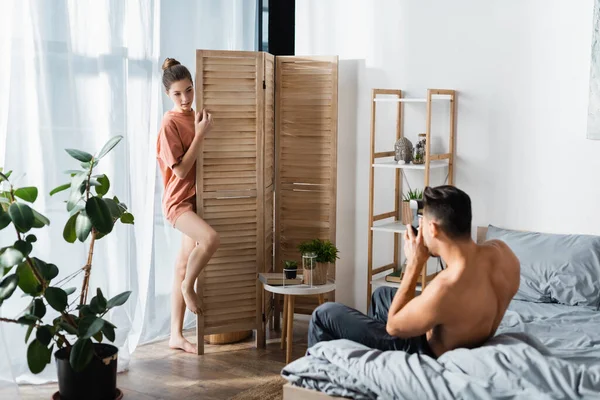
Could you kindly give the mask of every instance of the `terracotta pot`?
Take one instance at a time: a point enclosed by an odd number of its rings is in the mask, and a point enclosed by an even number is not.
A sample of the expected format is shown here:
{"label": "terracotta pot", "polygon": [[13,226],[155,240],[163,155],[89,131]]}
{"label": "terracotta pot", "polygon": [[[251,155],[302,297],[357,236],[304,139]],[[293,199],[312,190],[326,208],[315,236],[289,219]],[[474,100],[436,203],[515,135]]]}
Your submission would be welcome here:
{"label": "terracotta pot", "polygon": [[412,224],[413,220],[413,214],[411,209],[410,208],[410,202],[404,201],[402,203],[402,215],[401,220],[403,225],[408,225]]}
{"label": "terracotta pot", "polygon": [[323,285],[327,283],[327,275],[329,264],[327,263],[316,263],[316,267],[311,270],[303,269],[303,284],[310,284],[310,275],[312,275],[312,285]]}

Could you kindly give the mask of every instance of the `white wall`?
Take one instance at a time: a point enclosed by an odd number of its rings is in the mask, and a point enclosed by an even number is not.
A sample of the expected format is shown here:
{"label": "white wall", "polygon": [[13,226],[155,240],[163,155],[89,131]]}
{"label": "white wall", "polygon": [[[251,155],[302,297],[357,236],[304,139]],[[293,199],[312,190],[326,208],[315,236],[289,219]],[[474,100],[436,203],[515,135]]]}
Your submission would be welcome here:
{"label": "white wall", "polygon": [[[586,129],[593,5],[592,0],[516,0],[494,1],[466,0],[297,0],[296,54],[336,54],[340,56],[340,86],[339,137],[338,242],[343,258],[338,265],[338,300],[365,311],[366,303],[367,228],[368,209],[370,89],[375,88],[402,88],[413,96],[422,96],[427,88],[450,88],[459,90],[455,184],[471,195],[474,215],[473,226],[491,224],[511,228],[555,232],[600,234],[600,141],[586,140]],[[407,105],[406,135],[412,139],[424,128],[424,110]],[[378,193],[384,193],[389,177],[377,176]],[[390,129],[386,147],[392,149],[394,130]],[[380,127],[389,124],[390,115],[384,115]],[[439,135],[445,134],[440,124]]]}

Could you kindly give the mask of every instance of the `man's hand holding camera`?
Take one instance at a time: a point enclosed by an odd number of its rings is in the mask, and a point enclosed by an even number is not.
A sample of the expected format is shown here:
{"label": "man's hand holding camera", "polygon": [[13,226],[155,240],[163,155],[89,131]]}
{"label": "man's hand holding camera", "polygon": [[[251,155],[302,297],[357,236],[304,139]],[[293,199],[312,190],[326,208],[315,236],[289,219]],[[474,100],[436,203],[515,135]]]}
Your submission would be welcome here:
{"label": "man's hand holding camera", "polygon": [[422,220],[419,218],[419,228],[416,235],[415,235],[411,226],[407,226],[404,236],[404,250],[407,261],[407,269],[409,268],[416,269],[420,273],[430,256],[429,251],[424,242],[423,235]]}

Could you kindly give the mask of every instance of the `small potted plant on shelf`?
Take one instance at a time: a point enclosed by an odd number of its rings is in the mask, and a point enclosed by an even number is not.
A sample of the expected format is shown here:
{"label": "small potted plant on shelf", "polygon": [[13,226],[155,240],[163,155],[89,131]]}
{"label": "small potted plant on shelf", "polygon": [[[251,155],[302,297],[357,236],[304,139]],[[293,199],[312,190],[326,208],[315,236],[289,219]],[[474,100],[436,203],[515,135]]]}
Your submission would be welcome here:
{"label": "small potted plant on shelf", "polygon": [[410,200],[422,200],[423,195],[423,191],[418,189],[413,190],[411,189],[403,196],[402,209],[402,215],[401,220],[403,225],[408,225],[412,224],[413,220],[413,215],[410,208]]}
{"label": "small potted plant on shelf", "polygon": [[[123,395],[116,387],[117,356],[118,348],[103,341],[115,342],[115,326],[105,318],[110,310],[125,303],[131,295],[128,291],[107,299],[99,287],[88,303],[88,292],[95,242],[110,234],[117,220],[127,224],[133,224],[134,217],[118,199],[105,197],[110,187],[109,178],[103,174],[94,176],[94,169],[100,160],[120,142],[122,135],[110,139],[96,156],[80,150],[66,149],[67,153],[80,162],[82,169],[67,171],[72,181],[54,189],[50,195],[66,190],[70,191],[66,206],[70,216],[63,230],[63,238],[69,243],[89,241],[89,250],[83,267],[58,281],[59,267],[32,255],[37,238],[30,230],[43,228],[51,222],[32,207],[38,196],[38,189],[34,187],[15,188],[10,180],[10,172],[0,174],[0,231],[13,224],[17,240],[11,245],[0,249],[0,297],[0,305],[14,294],[17,288],[32,299],[23,316],[16,318],[0,318],[2,322],[28,326],[24,340],[29,343],[26,356],[30,371],[35,374],[40,373],[51,361],[53,352],[56,359],[59,389],[53,398],[103,400],[119,398]],[[76,294],[76,288],[64,288],[65,284],[80,274],[84,274],[80,292]]]}
{"label": "small potted plant on shelf", "polygon": [[297,261],[291,260],[287,260],[284,264],[284,270],[285,278],[288,279],[295,279],[297,276],[297,269],[298,265]]}
{"label": "small potted plant on shelf", "polygon": [[303,262],[303,283],[309,283],[311,282],[315,285],[323,285],[327,283],[327,274],[329,265],[335,262],[338,257],[339,251],[335,245],[329,240],[314,239],[309,241],[304,242],[299,245],[298,249],[303,256],[303,260],[309,259],[313,260],[313,258],[308,258],[304,256],[313,252],[314,256],[314,262]]}

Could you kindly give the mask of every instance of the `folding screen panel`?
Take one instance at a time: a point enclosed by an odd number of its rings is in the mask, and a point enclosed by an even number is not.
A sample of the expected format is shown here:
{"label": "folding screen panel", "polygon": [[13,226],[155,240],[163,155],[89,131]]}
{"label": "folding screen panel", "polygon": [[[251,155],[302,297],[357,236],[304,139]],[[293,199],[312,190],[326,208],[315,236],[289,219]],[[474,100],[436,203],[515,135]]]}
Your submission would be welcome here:
{"label": "folding screen panel", "polygon": [[[301,260],[296,246],[303,241],[317,238],[328,239],[335,243],[336,230],[337,148],[337,94],[338,57],[290,57],[276,57],[276,159],[275,172],[276,176],[275,269],[280,271],[284,260]],[[296,311],[310,313],[317,303],[316,299],[299,298],[296,302]],[[330,268],[329,277],[335,278],[335,268]],[[330,301],[334,295],[329,294]]]}
{"label": "folding screen panel", "polygon": [[197,202],[199,214],[219,233],[221,244],[198,281],[198,291],[203,304],[204,316],[198,316],[198,344],[202,342],[203,335],[255,329],[260,330],[262,325],[262,288],[257,285],[257,273],[263,270],[267,251],[265,230],[269,230],[269,220],[265,218],[265,205],[272,194],[265,195],[264,106],[265,100],[263,78],[265,67],[263,54],[252,52],[212,51],[197,51],[196,102],[198,109],[207,108],[215,118],[213,128],[204,140],[197,164]]}

